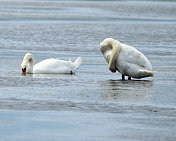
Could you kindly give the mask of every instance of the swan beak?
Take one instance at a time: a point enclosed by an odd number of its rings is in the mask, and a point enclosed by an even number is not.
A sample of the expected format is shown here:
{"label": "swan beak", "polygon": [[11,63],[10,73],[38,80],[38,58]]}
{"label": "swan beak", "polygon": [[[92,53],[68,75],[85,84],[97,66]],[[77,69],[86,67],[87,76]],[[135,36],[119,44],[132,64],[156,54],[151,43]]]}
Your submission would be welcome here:
{"label": "swan beak", "polygon": [[22,68],[22,75],[25,76],[26,74],[26,68]]}

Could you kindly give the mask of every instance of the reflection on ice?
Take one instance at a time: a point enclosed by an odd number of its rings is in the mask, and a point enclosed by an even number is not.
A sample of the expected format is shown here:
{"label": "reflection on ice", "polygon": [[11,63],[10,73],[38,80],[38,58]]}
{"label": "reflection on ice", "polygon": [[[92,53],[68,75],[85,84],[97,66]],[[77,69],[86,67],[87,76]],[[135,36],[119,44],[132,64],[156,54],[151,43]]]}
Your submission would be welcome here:
{"label": "reflection on ice", "polygon": [[152,88],[153,82],[150,80],[134,80],[130,81],[114,80],[108,80],[101,83],[101,87],[102,87],[104,91],[102,95],[107,100],[113,100],[121,102],[124,101],[134,102],[135,101],[144,101],[149,97],[152,92],[150,91],[152,91],[151,86]]}

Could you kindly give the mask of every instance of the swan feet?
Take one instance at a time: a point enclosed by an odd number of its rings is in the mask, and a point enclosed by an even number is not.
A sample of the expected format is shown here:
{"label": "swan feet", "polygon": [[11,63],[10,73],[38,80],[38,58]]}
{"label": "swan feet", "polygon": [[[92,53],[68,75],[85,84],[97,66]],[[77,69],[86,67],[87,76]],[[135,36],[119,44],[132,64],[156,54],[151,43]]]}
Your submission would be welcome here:
{"label": "swan feet", "polygon": [[[125,76],[126,75],[122,74],[122,80],[125,80]],[[128,80],[131,80],[131,78],[132,77],[128,76]]]}

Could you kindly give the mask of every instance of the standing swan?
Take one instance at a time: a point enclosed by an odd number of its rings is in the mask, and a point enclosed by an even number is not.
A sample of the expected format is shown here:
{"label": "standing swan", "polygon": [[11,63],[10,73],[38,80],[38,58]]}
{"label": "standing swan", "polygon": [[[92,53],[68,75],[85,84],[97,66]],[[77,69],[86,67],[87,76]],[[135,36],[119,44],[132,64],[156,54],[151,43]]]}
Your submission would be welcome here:
{"label": "standing swan", "polygon": [[32,73],[39,74],[56,74],[60,73],[67,74],[71,74],[75,73],[77,68],[81,65],[82,61],[82,59],[83,58],[79,57],[73,62],[71,60],[67,61],[55,59],[47,59],[40,62],[34,65],[34,61],[33,56],[31,53],[26,53],[21,64],[22,72],[23,75],[27,74],[25,73],[34,74]]}
{"label": "standing swan", "polygon": [[141,79],[139,78],[149,77],[153,77],[152,67],[151,64],[147,58],[140,52],[135,48],[134,47],[123,44],[116,40],[112,38],[105,38],[100,44],[102,53],[109,66],[109,70],[114,73],[117,71],[119,71],[122,75],[122,80],[125,80],[125,76],[128,76],[128,79],[131,80],[131,76],[133,78]]}

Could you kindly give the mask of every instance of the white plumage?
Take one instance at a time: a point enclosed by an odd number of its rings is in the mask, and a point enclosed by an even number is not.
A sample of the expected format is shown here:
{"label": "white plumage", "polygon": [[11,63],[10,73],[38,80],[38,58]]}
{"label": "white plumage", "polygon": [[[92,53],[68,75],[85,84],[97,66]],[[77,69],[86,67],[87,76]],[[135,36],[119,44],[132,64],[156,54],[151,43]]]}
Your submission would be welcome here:
{"label": "white plumage", "polygon": [[107,38],[101,43],[100,44],[102,53],[109,66],[109,69],[112,73],[113,72],[119,71],[122,75],[122,79],[125,79],[125,76],[128,76],[129,79],[131,79],[131,77],[141,79],[139,78],[149,77],[153,77],[152,66],[148,59],[139,51],[135,48],[122,43],[112,38]]}
{"label": "white plumage", "polygon": [[67,61],[56,59],[52,59],[54,58],[44,60],[34,65],[34,61],[33,56],[31,53],[26,53],[21,64],[22,72],[24,74],[28,73],[41,74],[56,74],[60,73],[65,74],[71,74],[75,73],[77,68],[81,65],[82,61],[82,59],[83,58],[79,57],[73,62],[71,60]]}

